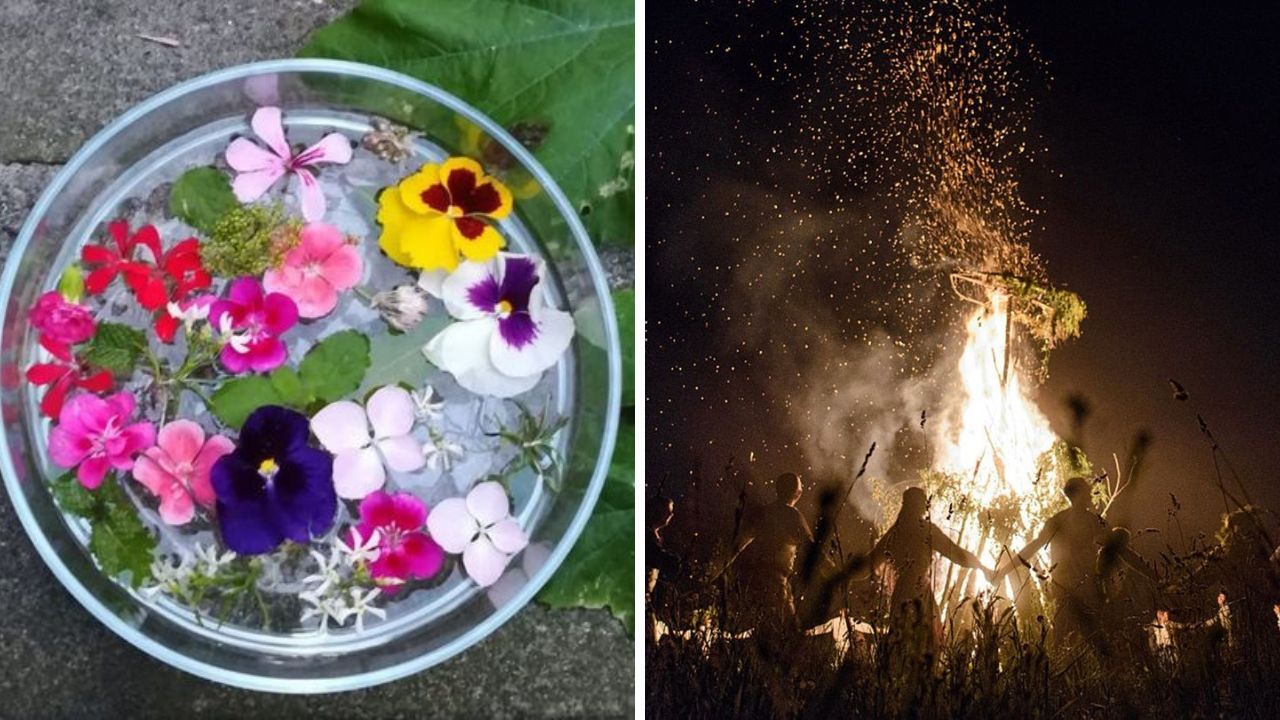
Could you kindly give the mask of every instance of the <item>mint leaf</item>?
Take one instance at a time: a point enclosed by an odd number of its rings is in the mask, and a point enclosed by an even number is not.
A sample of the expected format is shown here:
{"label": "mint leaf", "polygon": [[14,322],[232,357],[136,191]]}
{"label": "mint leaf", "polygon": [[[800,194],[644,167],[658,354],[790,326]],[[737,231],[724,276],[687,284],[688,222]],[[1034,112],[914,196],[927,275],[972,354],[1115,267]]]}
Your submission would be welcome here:
{"label": "mint leaf", "polygon": [[271,373],[269,377],[270,383],[280,399],[284,404],[297,408],[305,408],[315,399],[312,393],[303,383],[297,372],[288,367],[281,367]]}
{"label": "mint leaf", "polygon": [[634,506],[634,454],[635,428],[631,418],[625,418],[620,426],[611,466],[603,489],[590,520],[578,540],[560,568],[538,595],[538,600],[552,607],[569,607],[608,608],[630,631],[633,627],[635,613],[633,587],[635,515]]}
{"label": "mint leaf", "polygon": [[[581,214],[595,243],[626,248],[633,246],[635,196],[631,163],[634,134],[634,7],[631,0],[604,0],[551,4],[536,0],[438,2],[424,9],[420,0],[365,0],[352,13],[315,32],[299,55],[352,60],[385,67],[413,76],[456,94],[523,139]],[[462,154],[484,159],[491,170],[501,170],[504,158],[490,143],[469,139],[447,119],[443,122],[416,121],[419,129],[434,133],[459,132],[454,144]],[[513,188],[528,180],[506,179]]]}
{"label": "mint leaf", "polygon": [[612,295],[619,329],[622,358],[623,391],[621,403],[623,407],[635,407],[634,384],[635,352],[634,317],[635,307],[635,292],[631,289],[615,291]]}
{"label": "mint leaf", "polygon": [[298,374],[301,382],[315,399],[326,403],[333,402],[354,391],[360,386],[370,362],[370,343],[367,337],[355,330],[346,330],[329,335],[310,349],[300,364]]}
{"label": "mint leaf", "polygon": [[151,577],[150,569],[157,540],[141,521],[136,509],[120,487],[113,479],[109,479],[93,493],[99,503],[91,520],[92,528],[89,547],[104,573],[115,578],[129,572],[129,584],[135,588]]}
{"label": "mint leaf", "polygon": [[210,397],[213,412],[225,426],[238,429],[253,411],[264,405],[281,404],[282,400],[271,381],[267,377],[250,375],[231,379],[223,383]]}
{"label": "mint leaf", "polygon": [[410,332],[382,337],[371,348],[370,365],[360,389],[361,396],[378,387],[401,384],[416,388],[420,387],[427,377],[432,367],[422,352],[423,346],[449,323],[448,318],[441,314],[426,317]]}
{"label": "mint leaf", "polygon": [[65,512],[82,517],[90,517],[96,505],[93,494],[78,481],[74,472],[67,472],[50,482],[51,492],[56,502]]}
{"label": "mint leaf", "polygon": [[239,206],[226,174],[213,167],[197,167],[186,171],[175,182],[170,192],[168,208],[170,214],[180,219],[190,226],[207,234],[212,233],[214,227],[226,212]]}
{"label": "mint leaf", "polygon": [[105,369],[121,375],[128,374],[132,372],[139,358],[147,346],[147,339],[143,332],[121,323],[103,322],[98,324],[96,331],[82,353],[82,359],[91,365]]}

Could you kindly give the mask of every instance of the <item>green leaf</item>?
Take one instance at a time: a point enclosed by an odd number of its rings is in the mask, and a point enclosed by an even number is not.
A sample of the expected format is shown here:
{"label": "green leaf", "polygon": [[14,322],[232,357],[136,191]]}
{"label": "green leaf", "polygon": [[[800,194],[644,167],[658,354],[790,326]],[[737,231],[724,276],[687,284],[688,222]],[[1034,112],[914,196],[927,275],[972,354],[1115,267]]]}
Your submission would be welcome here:
{"label": "green leaf", "polygon": [[117,483],[111,478],[93,493],[99,504],[91,521],[92,528],[89,547],[104,572],[114,578],[128,572],[130,585],[136,588],[151,577],[150,569],[157,540],[141,521],[134,506]]}
{"label": "green leaf", "polygon": [[360,386],[370,362],[370,341],[366,336],[354,330],[346,330],[329,335],[310,349],[300,364],[298,374],[302,383],[315,399],[326,403],[333,402],[354,391]]}
{"label": "green leaf", "polygon": [[282,402],[287,405],[297,408],[306,408],[315,398],[311,391],[303,383],[297,372],[288,367],[281,367],[271,373],[269,379],[273,388]]}
{"label": "green leaf", "polygon": [[[631,163],[634,134],[634,7],[631,0],[605,0],[550,4],[542,0],[459,0],[422,5],[421,0],[365,0],[350,14],[314,33],[299,55],[352,60],[393,69],[438,86],[462,98],[517,135],[538,137],[534,154],[580,211],[596,244],[623,247],[633,246],[635,198]],[[462,151],[477,158],[489,156],[488,148],[469,148],[461,141]],[[419,128],[435,135],[449,130],[437,123]]]}
{"label": "green leaf", "polygon": [[360,389],[361,395],[381,386],[402,384],[417,388],[425,381],[432,367],[421,350],[426,343],[448,324],[448,318],[441,314],[426,317],[410,332],[380,337],[371,349],[370,365]]}
{"label": "green leaf", "polygon": [[622,366],[623,384],[622,407],[635,407],[634,387],[635,339],[634,330],[635,294],[633,289],[614,291],[612,296],[620,334],[620,342],[622,350]]}
{"label": "green leaf", "polygon": [[82,517],[90,517],[96,505],[94,497],[90,491],[80,484],[74,472],[68,472],[51,481],[50,485],[53,496],[58,505],[66,512]]}
{"label": "green leaf", "polygon": [[82,354],[82,358],[91,365],[112,371],[117,374],[127,374],[132,372],[140,356],[147,346],[146,336],[141,331],[120,323],[103,322],[99,324],[93,337],[89,342]]}
{"label": "green leaf", "polygon": [[250,375],[229,380],[223,383],[210,397],[213,412],[225,426],[238,429],[252,412],[263,405],[281,404],[282,400],[271,380],[263,376]]}
{"label": "green leaf", "polygon": [[560,568],[538,595],[540,601],[553,607],[606,607],[631,630],[635,614],[633,586],[635,515],[634,506],[634,452],[635,430],[633,420],[625,417],[620,426],[612,461],[606,482],[590,520],[578,540]]}
{"label": "green leaf", "polygon": [[207,234],[212,233],[214,227],[225,213],[239,206],[226,174],[213,167],[197,167],[186,171],[174,183],[169,196],[169,213],[195,228]]}

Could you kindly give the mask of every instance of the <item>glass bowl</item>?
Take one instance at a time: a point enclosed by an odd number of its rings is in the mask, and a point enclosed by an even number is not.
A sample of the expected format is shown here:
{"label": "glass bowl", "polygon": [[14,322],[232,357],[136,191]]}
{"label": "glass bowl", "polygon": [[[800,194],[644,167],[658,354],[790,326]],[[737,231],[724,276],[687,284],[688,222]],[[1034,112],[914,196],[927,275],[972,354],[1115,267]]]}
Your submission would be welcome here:
{"label": "glass bowl", "polygon": [[[310,59],[261,62],[215,72],[164,91],[134,108],[102,130],[63,167],[39,199],[16,239],[0,280],[0,338],[4,380],[0,396],[4,417],[0,470],[17,515],[46,564],[79,602],[118,635],[156,658],[201,677],[248,689],[294,693],[332,692],[370,686],[419,672],[484,639],[531,599],[556,570],[586,524],[604,481],[614,443],[620,400],[621,376],[619,339],[605,275],[574,208],[544,169],[506,130],[465,103],[438,88],[391,71],[349,62]],[[135,203],[189,157],[213,157],[235,134],[249,134],[248,117],[257,106],[281,106],[291,133],[333,127],[356,139],[369,130],[376,116],[420,132],[413,153],[430,159],[450,154],[471,156],[501,170],[520,198],[502,230],[515,250],[540,255],[547,265],[553,301],[575,315],[577,331],[570,351],[549,374],[558,409],[570,419],[560,437],[567,460],[559,492],[516,492],[515,512],[530,535],[530,548],[513,562],[498,584],[486,591],[458,576],[424,602],[361,633],[280,632],[205,623],[162,595],[155,599],[103,575],[88,551],[86,526],[55,505],[46,481],[54,475],[46,456],[46,425],[39,419],[37,394],[21,373],[35,359],[37,342],[25,313],[39,294],[55,286],[58,274],[130,197]]]}

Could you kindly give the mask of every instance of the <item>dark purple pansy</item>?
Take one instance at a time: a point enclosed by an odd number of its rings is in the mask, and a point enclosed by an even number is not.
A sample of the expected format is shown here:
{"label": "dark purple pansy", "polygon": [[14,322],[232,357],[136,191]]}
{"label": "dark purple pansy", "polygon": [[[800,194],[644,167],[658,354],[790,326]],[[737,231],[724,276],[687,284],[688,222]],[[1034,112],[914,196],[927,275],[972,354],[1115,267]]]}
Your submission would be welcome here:
{"label": "dark purple pansy", "polygon": [[303,543],[331,529],[337,510],[337,499],[332,480],[332,457],[324,451],[308,446],[309,420],[300,413],[280,406],[263,406],[254,411],[243,424],[236,449],[219,459],[212,468],[211,479],[217,499],[217,516],[223,540],[230,550],[247,555],[270,552],[287,539]]}
{"label": "dark purple pansy", "polygon": [[467,296],[470,303],[480,310],[497,316],[499,320],[499,333],[506,343],[516,349],[520,349],[534,341],[537,336],[537,326],[529,312],[532,290],[539,281],[536,265],[531,258],[519,256],[507,256],[500,279],[491,274],[467,288]]}

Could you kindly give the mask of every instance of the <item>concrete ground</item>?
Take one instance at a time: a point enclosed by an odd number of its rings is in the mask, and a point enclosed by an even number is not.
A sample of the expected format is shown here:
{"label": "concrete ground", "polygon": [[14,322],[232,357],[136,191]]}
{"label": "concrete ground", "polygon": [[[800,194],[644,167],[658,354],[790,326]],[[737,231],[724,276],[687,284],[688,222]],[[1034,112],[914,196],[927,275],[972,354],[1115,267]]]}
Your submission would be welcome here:
{"label": "concrete ground", "polygon": [[[294,697],[236,690],[192,677],[154,660],[113,635],[75,602],[37,557],[6,499],[0,499],[0,718],[342,717],[369,718],[629,717],[633,714],[634,672],[631,638],[611,616],[601,611],[554,611],[529,606],[491,637],[453,660],[416,676],[380,687],[341,695]],[[238,63],[293,55],[310,31],[349,10],[354,0],[218,0],[214,2],[128,0],[5,0],[0,5],[0,252],[5,257],[26,214],[57,168],[98,129],[132,105],[181,80]],[[632,255],[612,252],[607,260],[617,285],[631,283]],[[140,33],[178,40],[173,48],[139,39]]]}

